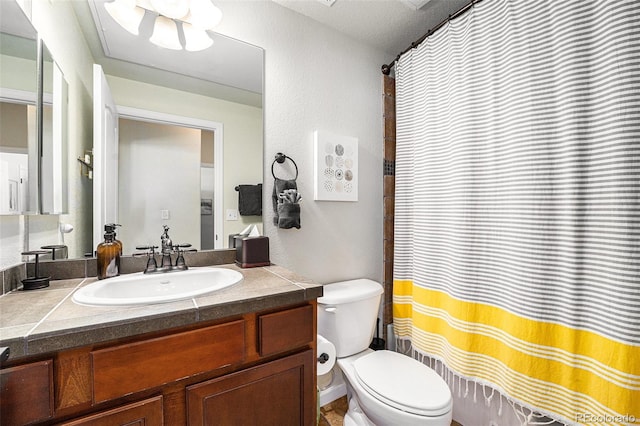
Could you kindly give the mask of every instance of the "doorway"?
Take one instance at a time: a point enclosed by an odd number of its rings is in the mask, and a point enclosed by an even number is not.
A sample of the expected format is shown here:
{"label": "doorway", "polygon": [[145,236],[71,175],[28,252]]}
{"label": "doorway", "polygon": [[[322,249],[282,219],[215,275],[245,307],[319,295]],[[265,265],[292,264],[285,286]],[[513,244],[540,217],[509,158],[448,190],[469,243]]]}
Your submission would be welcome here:
{"label": "doorway", "polygon": [[190,243],[194,249],[204,250],[222,247],[222,143],[222,124],[124,107],[118,107],[119,124],[118,219],[123,226],[119,232],[122,240],[138,245],[157,245],[163,225],[168,225],[174,243]]}

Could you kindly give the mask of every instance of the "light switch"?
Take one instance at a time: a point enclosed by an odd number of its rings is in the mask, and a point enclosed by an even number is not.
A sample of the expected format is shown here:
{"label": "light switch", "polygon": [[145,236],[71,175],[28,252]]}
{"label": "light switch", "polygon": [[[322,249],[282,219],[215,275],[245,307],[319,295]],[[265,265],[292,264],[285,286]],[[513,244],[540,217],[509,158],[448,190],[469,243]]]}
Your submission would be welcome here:
{"label": "light switch", "polygon": [[162,220],[166,220],[170,219],[170,211],[168,210],[161,210],[161,218]]}
{"label": "light switch", "polygon": [[237,221],[238,219],[238,211],[234,209],[227,209],[226,212],[226,220],[231,221]]}

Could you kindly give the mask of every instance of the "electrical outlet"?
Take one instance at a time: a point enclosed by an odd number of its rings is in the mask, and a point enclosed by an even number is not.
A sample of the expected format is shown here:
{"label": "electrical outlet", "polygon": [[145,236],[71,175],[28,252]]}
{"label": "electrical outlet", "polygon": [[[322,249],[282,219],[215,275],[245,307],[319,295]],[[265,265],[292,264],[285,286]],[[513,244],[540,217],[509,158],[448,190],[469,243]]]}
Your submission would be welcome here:
{"label": "electrical outlet", "polygon": [[231,221],[237,221],[238,219],[238,211],[234,209],[227,209],[226,212],[226,220]]}

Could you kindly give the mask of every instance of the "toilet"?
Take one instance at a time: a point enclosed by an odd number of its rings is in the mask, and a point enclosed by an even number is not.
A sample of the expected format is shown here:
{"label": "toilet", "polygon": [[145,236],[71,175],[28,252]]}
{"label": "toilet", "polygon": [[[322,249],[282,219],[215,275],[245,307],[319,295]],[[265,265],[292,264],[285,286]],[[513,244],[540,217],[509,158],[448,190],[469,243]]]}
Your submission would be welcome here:
{"label": "toilet", "polygon": [[336,364],[345,378],[349,408],[344,420],[345,426],[378,426],[397,425],[450,426],[452,418],[452,395],[445,381],[432,369],[411,357],[387,350],[374,351],[368,347],[373,337],[383,288],[379,283],[366,279],[359,279],[324,285],[324,295],[318,299],[318,333],[331,342],[336,348]]}

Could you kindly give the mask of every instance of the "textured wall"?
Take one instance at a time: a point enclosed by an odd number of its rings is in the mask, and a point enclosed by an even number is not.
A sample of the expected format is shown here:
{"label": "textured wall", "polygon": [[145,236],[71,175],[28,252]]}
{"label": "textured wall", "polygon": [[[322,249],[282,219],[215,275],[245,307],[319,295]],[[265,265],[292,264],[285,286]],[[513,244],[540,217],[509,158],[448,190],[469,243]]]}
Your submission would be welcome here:
{"label": "textured wall", "polygon": [[[323,283],[360,277],[382,281],[383,261],[382,255],[383,227],[382,204],[382,109],[380,65],[388,61],[388,55],[368,47],[272,2],[218,2],[225,16],[219,29],[222,33],[265,48],[265,147],[264,151],[265,203],[264,228],[270,239],[271,260],[303,275]],[[359,202],[313,201],[313,131],[317,129],[359,138]],[[298,188],[302,195],[301,229],[278,229],[273,226],[270,200],[273,183],[271,167],[276,152],[282,152],[294,159],[299,167]],[[287,177],[285,168],[279,177]]]}

